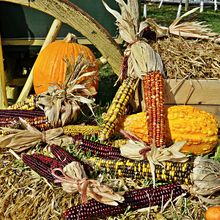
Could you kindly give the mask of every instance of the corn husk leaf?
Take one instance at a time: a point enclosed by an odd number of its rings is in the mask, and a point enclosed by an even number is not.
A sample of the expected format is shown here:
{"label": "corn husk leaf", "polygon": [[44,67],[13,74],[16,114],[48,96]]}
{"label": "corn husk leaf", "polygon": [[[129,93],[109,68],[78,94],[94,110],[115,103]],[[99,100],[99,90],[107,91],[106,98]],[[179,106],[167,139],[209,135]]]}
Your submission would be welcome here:
{"label": "corn husk leaf", "polygon": [[163,162],[167,161],[180,162],[185,162],[188,160],[188,156],[187,156],[183,153],[180,152],[180,149],[185,145],[186,141],[177,142],[172,145],[172,146],[165,148],[158,148],[154,145],[150,146],[146,146],[146,144],[136,141],[128,140],[130,141],[126,144],[120,147],[121,155],[127,158],[134,160],[141,160],[145,159],[145,155],[140,154],[141,151],[147,148],[149,150],[146,154],[146,159],[149,161],[152,178],[154,187],[156,183],[155,178],[155,165],[158,165],[163,166]]}
{"label": "corn husk leaf", "polygon": [[94,101],[93,97],[97,92],[94,86],[92,86],[92,80],[94,80],[96,72],[95,71],[89,72],[84,72],[88,67],[88,61],[84,59],[82,55],[79,55],[77,59],[75,64],[66,59],[67,66],[66,77],[63,85],[57,85],[49,86],[49,90],[37,96],[36,106],[44,111],[47,118],[52,127],[56,127],[63,126],[71,122],[76,121],[80,113],[82,106],[87,105],[93,114],[92,107]]}
{"label": "corn husk leaf", "polygon": [[164,74],[162,61],[158,53],[155,52],[149,44],[143,40],[142,41],[138,41],[130,46],[128,49],[130,51],[128,59],[128,75],[131,76],[135,77],[136,76],[142,79],[148,72],[160,70],[159,71]]}
{"label": "corn husk leaf", "polygon": [[178,18],[176,18],[168,28],[158,25],[155,21],[150,18],[145,21],[156,31],[157,35],[157,37],[161,37],[168,36],[171,34],[183,37],[190,38],[210,39],[218,34],[216,33],[215,33],[206,25],[201,22],[193,21],[195,22],[184,22],[180,23],[181,20],[186,17],[197,11],[200,7],[197,7],[185,13],[181,16]]}
{"label": "corn husk leaf", "polygon": [[[63,190],[70,193],[74,193],[78,192],[81,194],[83,203],[87,202],[87,197],[90,197],[102,203],[109,205],[117,206],[119,201],[120,203],[124,201],[124,197],[118,193],[115,193],[111,188],[107,186],[102,184],[96,180],[92,180],[87,178],[86,174],[83,167],[79,162],[73,161],[64,167],[63,170],[59,168],[52,170],[52,175],[56,178],[55,182],[60,183],[62,184]],[[62,176],[56,174],[56,170],[62,173]]]}
{"label": "corn husk leaf", "polygon": [[146,26],[147,26],[147,22],[139,22],[139,8],[137,0],[131,0],[127,1],[127,5],[123,0],[115,0],[119,3],[120,11],[121,9],[121,14],[113,10],[103,1],[105,8],[116,18],[116,23],[119,29],[119,33],[122,39],[129,44],[127,48],[124,53],[127,58],[128,56],[127,64],[128,62],[128,67],[127,74],[128,76],[142,79],[148,72],[155,71],[159,71],[163,74],[163,67],[162,62],[160,57],[151,47],[145,40],[141,38],[141,34]]}
{"label": "corn husk leaf", "polygon": [[[124,19],[121,14],[115,10],[111,9],[103,0],[103,3],[107,11],[109,11],[116,19],[116,24],[117,24],[119,29],[119,33],[122,39],[129,43],[131,43],[135,41],[136,37],[135,29],[133,29],[130,27],[131,21],[130,23],[131,17],[127,20],[126,21],[126,16]],[[121,11],[124,12],[125,12],[126,9],[124,9],[123,5],[120,4],[119,6],[121,6]],[[122,14],[125,15],[125,13]],[[127,14],[126,15],[127,17]]]}
{"label": "corn husk leaf", "polygon": [[41,142],[45,142],[46,143],[51,144],[51,140],[53,144],[69,143],[68,144],[72,143],[72,141],[71,137],[67,136],[60,136],[63,135],[63,129],[61,128],[57,128],[48,130],[44,132],[42,132],[33,127],[27,123],[24,119],[20,118],[19,117],[19,121],[25,130],[9,128],[4,127],[0,128],[0,130],[6,131],[10,134],[3,136],[0,137],[0,148],[5,148],[12,149],[17,152],[21,152],[27,149],[36,145]]}
{"label": "corn husk leaf", "polygon": [[193,183],[193,187],[192,191],[197,195],[205,196],[210,195],[211,195],[220,191],[220,162],[211,159],[207,159],[202,157],[197,157],[194,162],[194,166],[192,176],[191,174],[191,179]]}

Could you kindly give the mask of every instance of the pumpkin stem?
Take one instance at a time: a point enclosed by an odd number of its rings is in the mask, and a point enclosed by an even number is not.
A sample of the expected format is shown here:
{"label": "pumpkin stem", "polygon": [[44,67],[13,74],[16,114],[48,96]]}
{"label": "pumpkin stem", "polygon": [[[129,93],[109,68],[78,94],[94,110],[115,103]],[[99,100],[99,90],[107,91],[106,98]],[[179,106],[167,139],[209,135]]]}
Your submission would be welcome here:
{"label": "pumpkin stem", "polygon": [[68,33],[66,37],[64,39],[65,42],[70,43],[76,43],[77,42],[77,38],[76,35],[72,34],[73,33]]}

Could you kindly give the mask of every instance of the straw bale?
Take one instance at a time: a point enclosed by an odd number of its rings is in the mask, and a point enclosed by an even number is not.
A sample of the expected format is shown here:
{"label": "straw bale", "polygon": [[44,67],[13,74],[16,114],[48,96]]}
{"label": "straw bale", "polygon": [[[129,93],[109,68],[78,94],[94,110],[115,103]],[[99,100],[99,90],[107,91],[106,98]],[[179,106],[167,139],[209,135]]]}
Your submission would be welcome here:
{"label": "straw bale", "polygon": [[187,40],[180,37],[179,38],[175,37],[170,37],[168,38],[159,39],[154,43],[152,44],[153,48],[159,53],[162,59],[166,73],[168,78],[176,78],[180,79],[184,78],[199,79],[215,78],[220,79],[220,45],[217,44],[210,41],[200,40],[196,39],[192,40]]}

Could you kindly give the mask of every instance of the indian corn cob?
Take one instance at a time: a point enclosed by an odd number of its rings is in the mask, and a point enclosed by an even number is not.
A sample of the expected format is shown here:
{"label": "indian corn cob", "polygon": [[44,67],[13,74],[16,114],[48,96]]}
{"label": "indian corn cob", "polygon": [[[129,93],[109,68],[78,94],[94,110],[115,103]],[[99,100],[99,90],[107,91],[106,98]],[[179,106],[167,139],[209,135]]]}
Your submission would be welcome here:
{"label": "indian corn cob", "polygon": [[133,77],[128,77],[128,78],[124,80],[122,84],[119,88],[107,112],[104,116],[103,118],[103,122],[101,125],[99,133],[99,138],[101,141],[106,140],[112,135],[118,122],[118,119],[125,113],[126,107],[131,97],[135,87],[136,79],[132,78]]}
{"label": "indian corn cob", "polygon": [[154,143],[157,147],[161,147],[165,145],[165,124],[164,103],[164,80],[162,74],[158,71],[154,71],[147,74],[146,75],[143,80],[144,94],[145,105],[147,117],[146,116],[148,128],[146,135],[148,136],[148,144],[150,145]]}
{"label": "indian corn cob", "polygon": [[[56,183],[53,181],[55,180],[53,175],[51,174],[51,170],[55,168],[62,168],[73,161],[79,161],[79,159],[78,158],[73,156],[65,150],[57,145],[50,145],[48,147],[51,152],[54,156],[56,158],[54,158],[40,154],[35,153],[31,155],[26,154],[22,154],[22,158],[23,162],[31,168],[40,175],[47,179],[50,182]],[[86,173],[89,175],[89,174],[92,170],[92,169],[89,165],[84,163],[80,161],[84,168]]]}
{"label": "indian corn cob", "polygon": [[98,126],[88,125],[66,125],[68,126],[64,126],[63,129],[65,135],[75,136],[80,135],[88,135],[97,134],[99,130],[99,127]]}
{"label": "indian corn cob", "polygon": [[[165,135],[166,145],[170,144],[177,141],[188,141],[183,147],[181,151],[185,153],[192,153],[198,155],[205,154],[211,152],[215,147],[217,143],[218,139],[218,125],[216,117],[212,114],[196,108],[191,106],[173,106],[165,109]],[[146,113],[144,112],[139,113],[127,116],[122,120],[120,125],[118,128],[132,133],[145,142],[148,143],[148,137],[145,135],[148,131],[148,125],[146,122]]]}
{"label": "indian corn cob", "polygon": [[51,173],[51,171],[52,169],[62,167],[62,168],[66,165],[57,159],[52,158],[47,156],[35,154],[31,155],[26,154],[22,154],[22,158],[23,162],[36,172],[41,176],[47,179],[48,181],[53,183],[55,179]]}
{"label": "indian corn cob", "polygon": [[34,110],[36,107],[35,100],[36,102],[36,97],[35,95],[31,95],[24,100],[25,101],[19,102],[8,107],[8,109],[21,110]]}
{"label": "indian corn cob", "polygon": [[96,134],[91,134],[89,135],[78,135],[74,136],[74,139],[77,140],[83,139],[87,140],[92,141],[106,145],[119,148],[123,145],[128,143],[128,139],[118,139],[107,141],[101,141],[98,139],[98,135]]}
{"label": "indian corn cob", "polygon": [[109,145],[107,145],[92,141],[81,138],[77,141],[76,142],[76,147],[86,152],[91,152],[93,156],[96,156],[104,158],[113,159],[125,159],[122,155],[121,157],[121,153],[119,148],[116,148]]}
{"label": "indian corn cob", "polygon": [[[128,159],[120,160],[113,160],[103,159],[96,157],[86,158],[86,162],[91,165],[94,169],[98,170],[102,170],[103,172],[111,174],[117,177],[139,178],[140,179],[144,178],[151,179],[152,177],[150,166],[149,162],[145,160],[144,161],[126,160]],[[155,176],[157,181],[162,181],[175,183],[182,184],[190,184],[190,174],[193,168],[193,163],[189,161],[189,162],[180,163],[178,162],[165,162],[160,165],[155,165]]]}
{"label": "indian corn cob", "polygon": [[1,119],[3,116],[4,118],[11,117],[15,117],[19,118],[17,117],[33,118],[39,116],[45,116],[44,111],[38,110],[30,110],[32,111],[26,110],[0,110],[0,115]]}
{"label": "indian corn cob", "polygon": [[159,205],[158,206],[165,204],[169,199],[173,200],[177,197],[186,192],[186,191],[182,189],[180,185],[172,184],[167,185],[159,186],[155,188],[151,187],[130,191],[125,192],[124,196],[125,200],[117,206],[113,206],[107,205],[100,203],[93,199],[88,202],[87,203],[71,207],[66,211],[64,213],[65,220],[78,220],[95,219],[103,217],[111,216],[115,216],[124,213],[127,208],[130,207],[130,210],[136,210],[142,208]]}
{"label": "indian corn cob", "polygon": [[46,130],[50,128],[50,126],[45,115],[43,111],[35,110],[0,110],[0,127],[1,127],[20,128],[19,117],[25,119],[30,125],[35,127],[40,130]]}

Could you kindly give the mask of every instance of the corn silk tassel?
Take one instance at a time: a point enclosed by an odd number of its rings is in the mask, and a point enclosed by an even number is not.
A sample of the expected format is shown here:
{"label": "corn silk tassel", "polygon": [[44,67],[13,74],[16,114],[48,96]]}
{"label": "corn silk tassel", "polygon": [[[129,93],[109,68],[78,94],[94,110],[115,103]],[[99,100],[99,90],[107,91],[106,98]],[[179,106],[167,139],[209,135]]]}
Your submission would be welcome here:
{"label": "corn silk tassel", "polygon": [[115,192],[109,187],[93,179],[88,178],[83,164],[82,164],[75,158],[70,155],[64,150],[58,146],[53,145],[49,148],[53,151],[52,152],[56,158],[51,158],[43,155],[37,154],[31,155],[23,154],[22,157],[24,163],[28,165],[39,174],[47,179],[47,180],[56,184],[60,184],[65,192],[72,193],[80,192],[82,199],[82,203],[87,203],[87,197],[93,198],[99,202],[109,205],[116,206],[120,203],[124,201],[124,197],[120,194]]}
{"label": "corn silk tassel", "polygon": [[90,65],[87,60],[85,60],[81,54],[77,58],[76,62],[67,60],[65,60],[67,67],[65,78],[63,85],[53,85],[49,86],[48,91],[40,94],[36,97],[36,106],[44,111],[47,118],[52,127],[56,127],[63,126],[72,122],[76,121],[79,115],[82,110],[82,106],[87,106],[93,113],[92,106],[94,102],[93,96],[97,94],[97,92],[94,86],[91,86],[91,82],[95,76],[95,71],[89,72],[85,72]]}
{"label": "corn silk tassel", "polygon": [[[124,57],[121,74],[123,79],[126,78],[123,82],[112,102],[112,103],[103,119],[103,123],[101,125],[99,137],[100,140],[106,140],[113,134],[121,116],[125,113],[126,106],[128,103],[135,88],[134,88],[137,83],[139,79],[143,79],[148,72],[154,71],[158,71],[163,72],[163,67],[162,62],[159,55],[150,47],[145,40],[140,37],[142,33],[147,24],[143,22],[139,23],[139,10],[138,1],[127,1],[127,5],[123,0],[118,0],[119,6],[121,10],[121,14],[118,12],[112,9],[103,1],[105,7],[116,19],[116,24],[119,29],[119,33],[123,40],[128,43],[128,45],[124,53]],[[131,91],[128,96],[128,90]],[[132,84],[132,87],[128,86]]]}
{"label": "corn silk tassel", "polygon": [[176,198],[186,193],[186,191],[182,189],[180,185],[171,184],[167,185],[159,186],[155,188],[151,187],[130,191],[125,192],[124,197],[124,202],[115,207],[103,204],[98,202],[93,199],[89,201],[85,204],[74,206],[70,208],[66,211],[64,213],[65,220],[76,220],[74,219],[83,220],[90,219],[105,218],[109,216],[115,216],[124,213],[129,207],[131,211],[147,207],[156,206],[156,205],[160,206],[165,204],[170,201],[175,201]]}

